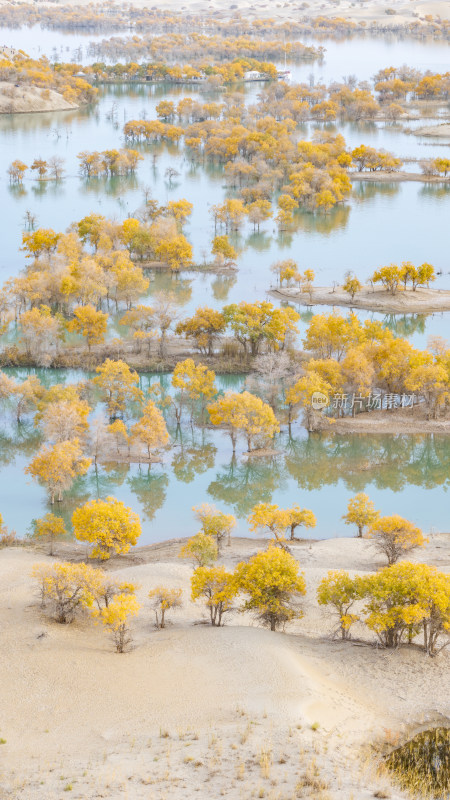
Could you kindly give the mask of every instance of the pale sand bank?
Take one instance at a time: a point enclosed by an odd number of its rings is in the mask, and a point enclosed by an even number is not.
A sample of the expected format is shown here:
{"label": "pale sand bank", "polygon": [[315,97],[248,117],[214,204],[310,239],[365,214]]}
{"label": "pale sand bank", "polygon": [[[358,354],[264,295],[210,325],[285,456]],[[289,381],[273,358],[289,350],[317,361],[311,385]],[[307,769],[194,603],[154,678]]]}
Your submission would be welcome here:
{"label": "pale sand bank", "polygon": [[365,286],[353,298],[340,287],[314,287],[310,293],[294,287],[287,287],[274,289],[269,292],[272,296],[289,300],[305,305],[317,305],[340,306],[370,310],[385,313],[427,313],[450,310],[450,290],[437,290],[425,288],[419,288],[415,290],[398,291],[394,296],[382,288],[373,288]]}
{"label": "pale sand bank", "polygon": [[[354,418],[350,415],[341,418],[333,417],[329,419],[323,415],[318,420],[317,429],[334,434],[343,434],[347,435],[351,433],[368,434],[389,434],[393,435],[416,434],[434,434],[439,436],[450,435],[450,418],[441,416],[436,419],[428,419],[426,405],[422,403],[418,406],[379,411],[377,410],[367,412],[357,413]],[[366,469],[372,469],[375,465],[369,462]]]}
{"label": "pale sand bank", "polygon": [[429,136],[446,138],[450,138],[450,123],[440,123],[442,124],[421,127],[416,129],[413,131],[414,135],[419,136]]}
{"label": "pale sand bank", "polygon": [[0,82],[0,113],[23,113],[67,110],[78,108],[78,105],[67,102],[61,94],[50,89],[46,90],[35,86],[25,85],[17,85],[7,82]]}
{"label": "pale sand bank", "polygon": [[[374,776],[363,750],[387,729],[396,732],[450,712],[449,653],[431,660],[414,648],[391,652],[375,649],[365,633],[365,646],[330,640],[334,623],[315,601],[315,586],[328,569],[345,568],[363,573],[378,568],[380,561],[367,541],[348,538],[295,544],[292,548],[304,571],[309,593],[303,604],[305,615],[284,634],[261,630],[247,615],[233,614],[221,630],[197,624],[205,617],[203,606],[189,602],[190,566],[176,557],[180,542],[137,548],[131,558],[109,564],[122,579],[140,583],[141,612],[133,626],[135,650],[125,655],[114,654],[108,637],[88,619],[62,627],[41,612],[29,574],[32,564],[49,558],[25,548],[0,551],[0,667],[1,747],[0,797],[28,800],[58,800],[63,797],[147,800],[206,798],[315,797],[367,800],[387,784]],[[185,601],[182,611],[168,616],[172,623],[165,631],[155,631],[147,597],[149,589],[160,583],[183,588]],[[446,570],[450,563],[450,539],[438,534],[417,557]],[[223,561],[228,568],[257,550],[262,542],[234,539],[231,548],[225,548]],[[60,554],[75,552],[73,547],[59,545]],[[391,800],[402,797],[395,789],[388,789]],[[262,765],[267,755],[270,764],[268,773]],[[311,770],[319,772],[311,786]],[[148,562],[130,565],[134,559]]]}
{"label": "pale sand bank", "polygon": [[349,179],[357,181],[388,183],[407,182],[415,182],[439,184],[446,183],[450,183],[450,175],[434,175],[428,176],[422,173],[417,173],[404,171],[388,172],[379,171],[367,172],[349,172]]}

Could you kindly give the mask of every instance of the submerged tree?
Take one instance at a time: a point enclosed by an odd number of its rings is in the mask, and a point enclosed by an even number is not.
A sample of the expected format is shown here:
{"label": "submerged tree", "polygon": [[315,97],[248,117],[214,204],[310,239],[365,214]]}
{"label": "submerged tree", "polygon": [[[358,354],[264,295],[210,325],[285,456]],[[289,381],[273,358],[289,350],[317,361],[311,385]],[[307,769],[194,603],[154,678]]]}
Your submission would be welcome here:
{"label": "submerged tree", "polygon": [[49,494],[52,506],[56,499],[61,502],[63,493],[71,487],[76,477],[86,473],[91,463],[91,459],[83,458],[79,440],[75,439],[56,443],[52,446],[43,446],[24,471],[45,485]]}

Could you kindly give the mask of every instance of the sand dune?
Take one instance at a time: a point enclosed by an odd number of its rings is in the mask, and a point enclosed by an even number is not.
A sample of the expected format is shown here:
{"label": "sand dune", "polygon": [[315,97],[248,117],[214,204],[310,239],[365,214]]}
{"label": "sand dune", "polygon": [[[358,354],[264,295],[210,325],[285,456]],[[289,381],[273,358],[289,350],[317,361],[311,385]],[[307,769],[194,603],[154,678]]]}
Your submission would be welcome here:
{"label": "sand dune", "polygon": [[[331,619],[316,606],[314,591],[326,569],[343,566],[361,572],[373,569],[376,561],[369,543],[352,538],[294,545],[293,549],[304,569],[308,586],[304,618],[284,633],[272,633],[255,626],[251,618],[234,612],[224,628],[214,629],[202,623],[204,610],[189,601],[190,566],[163,551],[163,560],[122,567],[116,575],[140,584],[139,594],[143,607],[133,629],[134,649],[126,655],[116,655],[107,636],[89,618],[61,627],[41,611],[29,575],[31,566],[43,556],[25,548],[0,551],[0,736],[7,740],[1,747],[0,797],[59,799],[66,785],[72,797],[187,798],[209,797],[249,798],[263,784],[274,793],[254,796],[291,797],[298,781],[310,781],[313,762],[317,785],[332,798],[370,798],[380,782],[361,762],[361,752],[386,729],[401,730],[404,723],[417,723],[438,711],[450,714],[447,654],[432,661],[417,650],[390,653],[330,640]],[[164,631],[156,631],[147,598],[148,590],[159,583],[184,588],[185,605]],[[449,537],[434,537],[425,554],[432,563],[449,564]],[[225,561],[230,567],[255,548],[251,540],[236,540],[231,549],[226,548]],[[262,752],[270,752],[270,778],[261,766]],[[287,794],[276,795],[274,786]],[[206,781],[210,790],[199,789]]]}

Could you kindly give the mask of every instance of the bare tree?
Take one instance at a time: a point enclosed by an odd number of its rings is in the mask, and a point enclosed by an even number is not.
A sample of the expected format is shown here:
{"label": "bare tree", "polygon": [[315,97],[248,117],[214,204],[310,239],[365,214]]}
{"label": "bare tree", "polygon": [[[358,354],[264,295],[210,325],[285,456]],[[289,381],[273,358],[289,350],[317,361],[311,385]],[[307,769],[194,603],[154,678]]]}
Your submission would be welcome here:
{"label": "bare tree", "polygon": [[48,161],[48,167],[50,174],[55,180],[59,180],[62,178],[64,170],[63,166],[64,164],[64,159],[60,157],[56,156],[52,156]]}
{"label": "bare tree", "polygon": [[172,167],[168,167],[165,171],[165,177],[168,179],[169,187],[172,187],[172,182],[173,178],[179,177],[180,174],[179,171]]}
{"label": "bare tree", "polygon": [[159,353],[160,357],[164,358],[166,354],[166,341],[168,332],[179,317],[179,313],[177,309],[175,295],[172,291],[167,293],[159,292],[154,295],[153,310],[154,311],[153,320],[156,327],[160,330]]}

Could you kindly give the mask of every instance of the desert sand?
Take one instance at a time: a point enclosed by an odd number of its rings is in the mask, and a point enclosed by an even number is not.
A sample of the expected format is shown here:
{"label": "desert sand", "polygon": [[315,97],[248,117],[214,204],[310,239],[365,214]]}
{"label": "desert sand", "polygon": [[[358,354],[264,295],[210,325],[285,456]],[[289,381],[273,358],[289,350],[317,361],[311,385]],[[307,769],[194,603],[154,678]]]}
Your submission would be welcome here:
{"label": "desert sand", "polygon": [[415,290],[398,291],[394,296],[383,288],[372,288],[366,285],[353,298],[340,287],[318,287],[314,287],[310,293],[294,287],[284,287],[271,290],[270,294],[275,297],[288,299],[304,305],[316,305],[343,306],[353,308],[358,308],[386,313],[423,313],[450,310],[450,291],[419,288]]}
{"label": "desert sand", "polygon": [[[378,0],[322,0],[322,2],[302,2],[302,0],[283,0],[283,2],[271,2],[267,0],[242,0],[238,3],[220,0],[185,0],[181,3],[176,0],[159,0],[157,7],[163,11],[173,11],[185,14],[203,15],[207,13],[217,18],[228,18],[238,14],[251,20],[256,19],[272,18],[281,23],[319,16],[328,17],[337,17],[367,26],[371,23],[381,24],[388,32],[390,28],[397,29],[406,23],[425,21],[427,15],[445,20],[450,17],[450,6],[446,0],[387,0],[383,3]],[[130,0],[130,4],[138,8],[148,6],[147,0]],[[90,0],[76,0],[75,5],[89,4]],[[386,14],[387,9],[394,10],[394,14]],[[1,5],[10,0],[0,0]],[[39,5],[50,5],[47,1]],[[61,0],[61,6],[66,4]]]}
{"label": "desert sand", "polygon": [[[201,14],[207,11],[215,16],[228,18],[237,14],[249,19],[260,18],[275,18],[280,22],[318,16],[339,17],[359,23],[369,24],[373,22],[384,23],[387,31],[390,27],[397,27],[409,22],[422,20],[428,15],[445,19],[449,18],[449,4],[444,0],[392,0],[384,3],[379,0],[369,0],[354,2],[350,0],[323,0],[323,2],[310,2],[305,4],[300,0],[283,0],[283,2],[271,2],[267,0],[242,0],[238,3],[215,0],[185,0],[181,4],[175,0],[159,0],[158,9],[194,14]],[[149,5],[145,0],[131,0],[132,6],[143,7]],[[395,10],[395,15],[386,15],[387,8]],[[90,0],[77,0],[77,5],[87,4]]]}
{"label": "desert sand", "polygon": [[[272,633],[257,626],[252,617],[232,612],[222,629],[208,627],[203,606],[189,602],[190,565],[177,557],[181,540],[141,548],[107,565],[122,579],[140,583],[141,612],[133,625],[133,648],[128,654],[116,655],[108,636],[87,617],[65,626],[55,623],[41,609],[29,574],[33,564],[50,558],[26,546],[0,551],[0,717],[0,798],[59,800],[63,797],[162,800],[166,798],[269,798],[283,800],[302,798],[357,800],[375,797],[402,798],[385,775],[377,776],[371,746],[387,736],[393,738],[450,712],[449,654],[445,651],[433,660],[414,647],[391,652],[379,650],[366,632],[355,630],[356,639],[349,644],[333,639],[334,620],[315,602],[315,586],[328,569],[344,568],[362,573],[376,569],[382,563],[367,540],[345,538],[325,541],[299,541],[291,547],[305,574],[309,593],[303,602],[304,618],[289,627],[285,633]],[[170,615],[166,630],[155,630],[147,596],[149,589],[159,584],[183,588],[184,608]],[[417,557],[447,570],[450,562],[450,537],[440,534]],[[221,560],[230,568],[265,545],[264,541],[235,538]],[[82,557],[85,548],[59,545],[59,558]]]}

